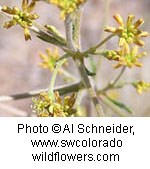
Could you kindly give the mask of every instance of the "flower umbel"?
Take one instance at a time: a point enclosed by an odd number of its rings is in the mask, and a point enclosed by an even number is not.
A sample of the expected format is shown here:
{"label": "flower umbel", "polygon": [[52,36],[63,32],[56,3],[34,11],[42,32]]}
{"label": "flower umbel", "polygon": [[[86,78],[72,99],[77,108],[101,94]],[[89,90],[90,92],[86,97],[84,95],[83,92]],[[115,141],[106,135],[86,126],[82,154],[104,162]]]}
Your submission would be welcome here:
{"label": "flower umbel", "polygon": [[8,28],[7,29],[18,24],[19,25],[24,29],[24,32],[25,40],[27,40],[31,39],[30,30],[29,32],[29,27],[31,27],[34,20],[38,18],[38,15],[36,14],[31,14],[31,13],[33,10],[35,6],[36,2],[33,0],[32,1],[30,4],[28,0],[22,0],[22,10],[21,10],[17,7],[13,7],[12,9],[6,6],[5,5],[2,9],[2,11],[10,15],[12,15],[12,20],[9,21],[4,24],[4,28]]}
{"label": "flower umbel", "polygon": [[134,82],[132,83],[133,87],[135,87],[138,93],[141,94],[143,94],[141,93],[145,91],[146,93],[150,88],[150,83],[142,81],[136,81],[138,82]]}
{"label": "flower umbel", "polygon": [[113,67],[118,68],[120,68],[118,67],[125,66],[131,68],[134,66],[140,67],[143,65],[138,61],[139,57],[140,59],[141,57],[146,55],[146,52],[138,53],[138,46],[133,46],[131,50],[130,49],[127,45],[126,47],[122,47],[118,50],[113,50],[105,51],[104,54],[105,57],[110,60],[118,61],[118,64]]}
{"label": "flower umbel", "polygon": [[70,96],[65,96],[63,100],[62,99],[59,94],[59,92],[55,92],[54,94],[55,100],[54,102],[49,96],[47,92],[43,92],[42,94],[41,92],[38,98],[34,98],[32,99],[33,101],[32,109],[35,114],[36,112],[39,117],[65,117],[70,116],[76,112],[76,111],[73,107],[76,99],[76,95],[74,94],[73,94]]}
{"label": "flower umbel", "polygon": [[75,11],[80,5],[86,2],[86,0],[45,0],[48,2],[55,5],[62,10],[61,11],[60,17],[63,19],[65,19],[65,17],[66,15],[71,13]]}
{"label": "flower umbel", "polygon": [[53,71],[55,67],[56,63],[57,59],[58,61],[59,55],[58,50],[56,47],[54,51],[51,51],[50,48],[47,48],[46,51],[46,55],[42,53],[39,54],[39,55],[42,60],[42,62],[38,64],[40,65],[38,66],[42,66],[40,67],[50,70],[48,71]]}
{"label": "flower umbel", "polygon": [[116,20],[119,25],[119,27],[118,28],[107,26],[105,29],[105,31],[110,32],[119,36],[120,40],[119,38],[119,46],[123,46],[126,42],[128,44],[135,43],[136,45],[143,46],[144,46],[144,41],[140,40],[141,37],[146,37],[150,34],[147,33],[149,32],[143,31],[138,27],[141,26],[144,22],[144,20],[142,19],[138,19],[137,21],[133,23],[133,22],[135,18],[135,16],[131,14],[128,17],[126,23],[123,22],[123,18],[119,15],[121,14],[116,14],[115,16],[114,14],[114,19]]}

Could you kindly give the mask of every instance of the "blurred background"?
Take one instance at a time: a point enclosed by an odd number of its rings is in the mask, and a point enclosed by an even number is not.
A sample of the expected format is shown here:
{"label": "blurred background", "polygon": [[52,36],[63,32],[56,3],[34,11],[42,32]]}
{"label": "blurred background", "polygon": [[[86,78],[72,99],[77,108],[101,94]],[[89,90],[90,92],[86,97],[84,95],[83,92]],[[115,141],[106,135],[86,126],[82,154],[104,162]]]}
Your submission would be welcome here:
{"label": "blurred background", "polygon": [[[38,89],[47,88],[51,77],[49,71],[42,69],[38,66],[40,59],[38,54],[40,51],[44,52],[47,47],[53,48],[53,46],[40,40],[33,34],[31,41],[25,42],[23,34],[23,30],[19,27],[13,27],[7,30],[3,28],[3,24],[8,18],[0,16],[0,91],[0,95],[7,95],[20,93]],[[84,50],[93,45],[98,43],[103,38],[109,34],[103,32],[104,24],[115,26],[116,24],[112,16],[116,13],[120,13],[126,19],[128,14],[134,14],[137,19],[142,17],[146,21],[142,27],[143,30],[150,32],[150,0],[112,0],[88,0],[84,8],[82,22],[81,39],[82,49]],[[138,95],[133,87],[127,86],[120,90],[117,94],[118,99],[128,105],[134,112],[133,116],[150,116],[150,93],[143,93],[142,95]],[[53,6],[40,1],[35,10],[40,16],[38,22],[42,24],[46,24],[54,25],[65,36],[63,21],[59,18],[59,10]],[[0,116],[32,116],[31,111],[31,98],[25,99],[16,101],[2,102],[0,104]],[[145,81],[150,82],[150,59],[149,55],[150,47],[149,45],[150,41],[149,37],[145,39],[146,44],[143,50],[147,50],[148,55],[142,59],[143,67],[139,68],[127,69],[121,80],[133,81],[142,79]],[[102,88],[120,72],[117,70],[112,69],[114,64],[104,59],[100,68],[97,83],[98,88]],[[6,5],[12,7],[21,5],[21,0],[0,0],[0,6]],[[114,49],[116,40],[114,39],[109,42],[105,47],[108,49]],[[105,111],[107,116],[115,116],[110,109],[104,106]],[[70,70],[73,75],[79,76],[74,65]],[[83,104],[89,106],[89,99],[84,99],[88,96],[84,95]],[[63,80],[60,77],[55,85],[60,85],[64,84]],[[88,59],[85,64],[89,64]],[[89,111],[94,111],[91,107]],[[93,62],[97,62],[96,58]]]}

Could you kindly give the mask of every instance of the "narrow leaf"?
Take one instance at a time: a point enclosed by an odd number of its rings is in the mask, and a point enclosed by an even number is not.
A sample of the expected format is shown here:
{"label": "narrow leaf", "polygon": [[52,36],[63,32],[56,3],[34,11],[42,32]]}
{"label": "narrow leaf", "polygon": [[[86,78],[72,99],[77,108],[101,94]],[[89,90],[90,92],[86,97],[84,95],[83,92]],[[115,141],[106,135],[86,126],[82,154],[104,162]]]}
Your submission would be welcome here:
{"label": "narrow leaf", "polygon": [[123,103],[113,99],[106,95],[105,95],[107,98],[109,100],[115,105],[124,110],[131,114],[132,114],[132,112],[129,107],[128,107]]}

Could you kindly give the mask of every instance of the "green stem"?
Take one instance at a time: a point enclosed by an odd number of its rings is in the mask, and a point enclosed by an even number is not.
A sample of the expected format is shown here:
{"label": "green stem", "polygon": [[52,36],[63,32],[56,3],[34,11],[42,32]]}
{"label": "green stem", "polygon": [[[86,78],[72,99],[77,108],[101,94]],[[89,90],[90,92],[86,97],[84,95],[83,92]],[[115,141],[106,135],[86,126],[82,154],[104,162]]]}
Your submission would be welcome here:
{"label": "green stem", "polygon": [[116,35],[112,34],[110,35],[103,40],[98,44],[90,48],[86,51],[82,53],[83,56],[87,56],[89,54],[93,54],[96,50],[96,49],[100,47],[104,44],[110,39]]}
{"label": "green stem", "polygon": [[117,77],[111,82],[109,82],[107,86],[99,91],[101,92],[99,93],[103,93],[106,92],[106,91],[117,87],[115,87],[116,84],[120,79],[125,71],[126,67],[124,66],[121,70]]}
{"label": "green stem", "polygon": [[104,44],[110,39],[114,36],[116,35],[112,34],[107,37],[102,41],[100,43],[93,47],[94,48],[96,49],[100,47]]}
{"label": "green stem", "polygon": [[124,112],[123,114],[121,110],[120,112],[120,109],[115,106],[108,98],[104,96],[102,99],[102,102],[108,107],[116,114],[117,114],[122,117],[127,117],[127,116]]}
{"label": "green stem", "polygon": [[54,87],[57,75],[58,72],[60,68],[66,61],[66,59],[62,59],[64,60],[59,61],[56,66],[53,72],[52,77],[50,83],[50,85],[48,91],[49,97],[54,101],[55,100],[54,97]]}
{"label": "green stem", "polygon": [[117,77],[116,78],[113,82],[114,83],[112,83],[114,87],[115,85],[119,80],[125,71],[126,67],[124,66],[121,70]]}
{"label": "green stem", "polygon": [[[84,66],[81,61],[82,60],[74,60],[77,66],[83,83],[88,92],[91,99],[95,107],[97,112],[97,116],[104,116],[104,114],[101,106],[98,99],[95,91],[93,90],[91,85],[87,74]],[[75,44],[74,43],[73,34],[73,30],[74,20],[72,15],[70,14],[66,16],[65,24],[66,28],[66,37],[68,45],[69,50],[73,51],[74,52],[75,52],[79,49],[77,49]],[[80,21],[78,17],[78,22]],[[75,13],[74,16],[76,16]],[[79,34],[78,37],[79,39]]]}

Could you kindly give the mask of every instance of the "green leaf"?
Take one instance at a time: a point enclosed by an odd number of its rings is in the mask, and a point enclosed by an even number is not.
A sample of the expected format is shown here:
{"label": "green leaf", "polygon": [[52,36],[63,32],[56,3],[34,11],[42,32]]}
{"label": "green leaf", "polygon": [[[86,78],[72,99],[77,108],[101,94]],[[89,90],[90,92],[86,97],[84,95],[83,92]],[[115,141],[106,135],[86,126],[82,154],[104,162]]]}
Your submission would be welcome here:
{"label": "green leaf", "polygon": [[133,113],[129,107],[128,107],[123,103],[113,99],[106,95],[105,95],[107,99],[113,103],[115,105],[121,109],[125,110],[126,111],[131,114]]}

